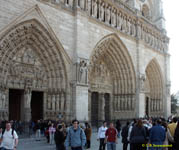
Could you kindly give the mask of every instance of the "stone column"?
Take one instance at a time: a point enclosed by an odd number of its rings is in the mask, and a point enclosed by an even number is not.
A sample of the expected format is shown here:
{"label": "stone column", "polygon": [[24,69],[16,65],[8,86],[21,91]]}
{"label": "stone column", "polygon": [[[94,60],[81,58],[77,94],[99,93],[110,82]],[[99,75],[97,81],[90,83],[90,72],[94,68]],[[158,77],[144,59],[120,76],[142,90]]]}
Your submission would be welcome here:
{"label": "stone column", "polygon": [[145,115],[145,99],[144,86],[145,78],[146,80],[145,74],[139,74],[138,79],[138,85],[139,83],[138,87],[139,86],[137,94],[138,94],[138,100],[136,102],[136,107],[137,117],[141,118],[139,117],[144,117]]}
{"label": "stone column", "polygon": [[32,92],[30,88],[26,88],[28,89],[25,89],[24,96],[24,121],[28,122],[29,121],[31,120],[31,97],[32,93],[30,92]]}
{"label": "stone column", "polygon": [[171,101],[170,90],[171,86],[170,77],[170,56],[167,54],[166,53],[165,60],[165,76],[166,74],[165,78],[165,82],[166,80],[165,85],[164,91],[165,95],[164,93],[163,98],[164,105],[163,103],[164,110],[162,111],[164,111],[164,115],[166,119],[167,118],[171,115],[171,107],[168,106],[171,106]]}
{"label": "stone column", "polygon": [[101,108],[100,112],[102,112],[98,114],[101,114],[101,120],[105,120],[105,102],[104,93],[101,93],[100,96],[101,104]]}
{"label": "stone column", "polygon": [[91,121],[91,104],[92,106],[91,101],[91,94],[92,94],[90,90],[88,93],[88,115],[90,123]]}

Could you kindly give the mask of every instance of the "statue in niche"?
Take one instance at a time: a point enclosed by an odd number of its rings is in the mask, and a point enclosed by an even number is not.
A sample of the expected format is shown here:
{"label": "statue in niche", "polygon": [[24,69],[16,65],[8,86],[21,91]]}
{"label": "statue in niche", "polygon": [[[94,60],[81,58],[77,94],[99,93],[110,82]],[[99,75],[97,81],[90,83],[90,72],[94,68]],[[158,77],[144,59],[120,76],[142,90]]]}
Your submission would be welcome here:
{"label": "statue in niche", "polygon": [[84,0],[80,0],[80,8],[83,9],[85,8],[85,1]]}
{"label": "statue in niche", "polygon": [[28,88],[26,89],[25,90],[25,96],[26,104],[26,108],[30,108],[31,100],[31,90],[32,89]]}
{"label": "statue in niche", "polygon": [[116,9],[113,9],[111,15],[111,23],[113,27],[116,27]]}
{"label": "statue in niche", "polygon": [[111,8],[112,7],[108,6],[106,8],[106,14],[105,21],[108,25],[110,23],[111,15]]}
{"label": "statue in niche", "polygon": [[122,25],[122,21],[121,12],[120,12],[118,13],[117,14],[117,29],[121,30]]}
{"label": "statue in niche", "polygon": [[132,22],[131,25],[131,34],[132,36],[136,36],[136,28],[134,24],[134,22]]}
{"label": "statue in niche", "polygon": [[1,97],[2,109],[5,109],[6,97],[5,93],[3,91],[1,94]]}
{"label": "statue in niche", "polygon": [[126,17],[123,17],[122,24],[121,28],[122,32],[126,32]]}
{"label": "statue in niche", "polygon": [[95,0],[93,0],[92,7],[92,16],[96,18],[97,18],[97,10],[98,12],[97,8],[98,10],[97,5],[97,1]]}
{"label": "statue in niche", "polygon": [[47,104],[47,108],[50,109],[51,109],[51,97],[52,96],[48,95]]}
{"label": "statue in niche", "polygon": [[104,3],[100,4],[99,11],[99,19],[102,21],[104,21],[104,14],[105,10],[104,12],[105,3],[103,2]]}
{"label": "statue in niche", "polygon": [[87,0],[86,3],[87,1],[86,6],[87,10],[89,15],[91,16],[92,12],[91,0]]}
{"label": "statue in niche", "polygon": [[72,7],[73,7],[73,0],[69,0],[69,6]]}
{"label": "statue in niche", "polygon": [[141,38],[141,34],[142,30],[141,32],[141,26],[139,24],[137,27],[137,36],[140,40]]}
{"label": "statue in niche", "polygon": [[140,82],[139,80],[140,84],[140,91],[142,91],[142,93],[145,89],[144,88],[144,83],[146,79],[146,78],[145,74],[140,74],[139,77]]}
{"label": "statue in niche", "polygon": [[81,62],[80,60],[79,69],[78,82],[81,83],[86,83],[87,79],[86,81],[87,73],[87,64],[83,59]]}
{"label": "statue in niche", "polygon": [[126,26],[126,33],[130,35],[131,31],[131,24],[130,20],[131,22],[130,18],[128,21],[127,19]]}
{"label": "statue in niche", "polygon": [[52,95],[52,110],[55,111],[55,103],[56,99],[55,101],[55,95]]}

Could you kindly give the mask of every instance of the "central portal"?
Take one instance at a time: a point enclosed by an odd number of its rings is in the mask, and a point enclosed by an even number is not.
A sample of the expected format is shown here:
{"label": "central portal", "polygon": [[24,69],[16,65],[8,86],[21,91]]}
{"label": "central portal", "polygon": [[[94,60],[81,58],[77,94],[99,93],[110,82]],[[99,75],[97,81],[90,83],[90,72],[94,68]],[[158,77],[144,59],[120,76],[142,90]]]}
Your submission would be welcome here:
{"label": "central portal", "polygon": [[33,121],[40,120],[38,119],[43,119],[43,92],[32,91],[31,104],[31,117]]}

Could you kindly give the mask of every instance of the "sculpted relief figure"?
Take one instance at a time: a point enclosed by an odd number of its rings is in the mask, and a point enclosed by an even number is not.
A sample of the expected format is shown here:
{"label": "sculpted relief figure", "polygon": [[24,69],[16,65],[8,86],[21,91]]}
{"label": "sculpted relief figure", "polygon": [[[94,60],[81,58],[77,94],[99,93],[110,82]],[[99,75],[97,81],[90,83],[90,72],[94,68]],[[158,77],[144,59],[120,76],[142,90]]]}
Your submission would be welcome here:
{"label": "sculpted relief figure", "polygon": [[91,0],[86,0],[86,6],[88,13],[89,16],[91,16],[92,12],[92,8],[91,4],[92,6]]}
{"label": "sculpted relief figure", "polygon": [[105,21],[108,25],[110,23],[111,15],[111,7],[109,6],[107,6],[106,9],[105,13],[106,11],[105,15],[106,13],[105,20]]}
{"label": "sculpted relief figure", "polygon": [[122,32],[126,32],[126,16],[124,16],[122,21],[122,25],[121,28]]}
{"label": "sculpted relief figure", "polygon": [[135,22],[132,22],[131,27],[131,35],[135,37],[136,35],[136,29]]}
{"label": "sculpted relief figure", "polygon": [[97,8],[98,10],[97,5],[97,0],[93,0],[92,7],[92,16],[96,18],[97,18],[97,10],[98,12]]}
{"label": "sculpted relief figure", "polygon": [[80,0],[80,8],[83,9],[85,8],[85,0]]}
{"label": "sculpted relief figure", "polygon": [[102,21],[104,21],[104,11],[105,13],[104,9],[105,10],[104,6],[105,8],[105,4],[104,1],[101,5],[100,3],[99,12],[99,19]]}
{"label": "sculpted relief figure", "polygon": [[83,59],[82,61],[80,61],[79,67],[79,71],[78,75],[79,73],[78,78],[78,82],[82,83],[86,83],[87,79],[86,81],[87,75],[87,64]]}
{"label": "sculpted relief figure", "polygon": [[73,1],[75,0],[69,0],[69,6],[72,7],[73,7]]}
{"label": "sculpted relief figure", "polygon": [[50,109],[51,109],[51,97],[52,96],[48,95],[47,104],[47,108]]}
{"label": "sculpted relief figure", "polygon": [[131,27],[130,29],[131,25],[131,22],[130,24],[131,19],[127,19],[126,24],[126,33],[130,35],[130,33]]}
{"label": "sculpted relief figure", "polygon": [[141,38],[141,34],[142,30],[141,32],[141,27],[138,23],[137,28],[137,36],[140,40]]}
{"label": "sculpted relief figure", "polygon": [[111,13],[111,23],[113,27],[116,27],[116,9],[113,9]]}
{"label": "sculpted relief figure", "polygon": [[26,104],[26,108],[30,108],[31,100],[31,90],[29,88],[25,90],[25,98]]}
{"label": "sculpted relief figure", "polygon": [[121,30],[122,24],[122,18],[121,14],[122,16],[121,12],[118,12],[117,15],[117,29]]}
{"label": "sculpted relief figure", "polygon": [[146,78],[145,74],[140,74],[139,77],[140,82],[139,80],[140,84],[140,91],[143,92],[144,90],[144,83],[146,79]]}

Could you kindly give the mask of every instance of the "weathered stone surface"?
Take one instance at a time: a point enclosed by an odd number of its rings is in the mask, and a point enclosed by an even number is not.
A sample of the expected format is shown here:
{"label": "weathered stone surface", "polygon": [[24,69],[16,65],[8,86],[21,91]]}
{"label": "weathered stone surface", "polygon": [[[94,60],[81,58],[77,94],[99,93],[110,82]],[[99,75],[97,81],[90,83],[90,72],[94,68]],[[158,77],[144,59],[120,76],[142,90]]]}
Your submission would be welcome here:
{"label": "weathered stone surface", "polygon": [[[44,119],[52,118],[56,119],[59,114],[68,121],[74,118],[81,120],[91,120],[91,111],[92,107],[96,107],[98,112],[103,111],[98,119],[106,119],[108,113],[110,119],[141,117],[146,115],[153,116],[157,116],[161,115],[166,117],[170,115],[169,103],[170,88],[169,84],[170,79],[169,72],[168,38],[159,26],[162,21],[150,23],[158,17],[161,17],[159,13],[158,7],[150,7],[161,5],[160,3],[152,0],[148,0],[144,3],[140,1],[126,3],[118,1],[88,0],[61,1],[43,0],[1,0],[0,3],[0,102],[0,118],[4,119],[8,113],[8,90],[12,88],[33,91],[40,91],[44,92],[43,101],[43,115]],[[101,95],[109,94],[109,105],[101,102],[106,98],[95,97],[100,107],[91,104],[91,96],[93,92],[97,92]],[[26,92],[23,99],[27,101],[22,107],[30,109],[31,92]],[[151,8],[155,9],[156,14],[152,14]],[[138,12],[134,12],[134,8],[138,8]],[[149,102],[145,101],[148,96]],[[25,114],[29,117],[29,114]]]}

